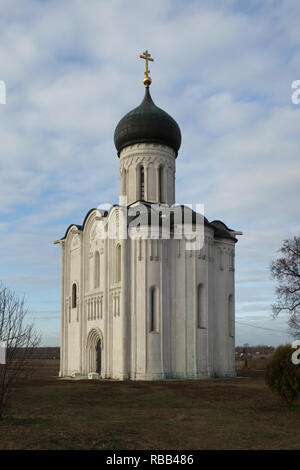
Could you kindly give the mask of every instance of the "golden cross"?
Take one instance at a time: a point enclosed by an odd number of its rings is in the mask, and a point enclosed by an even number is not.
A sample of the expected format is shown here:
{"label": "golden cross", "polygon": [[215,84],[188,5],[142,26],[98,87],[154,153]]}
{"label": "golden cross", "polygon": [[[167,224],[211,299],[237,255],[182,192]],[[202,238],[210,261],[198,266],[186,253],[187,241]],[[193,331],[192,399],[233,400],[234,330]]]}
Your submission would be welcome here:
{"label": "golden cross", "polygon": [[153,63],[154,59],[152,57],[151,59],[151,54],[147,52],[149,51],[147,49],[144,53],[139,56],[140,58],[145,59],[146,67],[146,71],[144,73],[146,77],[149,77],[150,70],[148,68],[148,61],[152,61]]}

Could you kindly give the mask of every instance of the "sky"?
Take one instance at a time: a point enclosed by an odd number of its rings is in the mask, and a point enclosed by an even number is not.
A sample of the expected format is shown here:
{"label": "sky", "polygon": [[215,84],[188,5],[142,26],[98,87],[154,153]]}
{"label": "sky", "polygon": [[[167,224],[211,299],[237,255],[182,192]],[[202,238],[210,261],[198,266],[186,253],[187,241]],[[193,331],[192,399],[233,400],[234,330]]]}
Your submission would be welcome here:
{"label": "sky", "polygon": [[155,60],[150,66],[152,80],[151,93],[154,102],[174,117],[182,130],[182,144],[176,163],[176,201],[183,204],[204,203],[206,218],[223,220],[229,227],[243,232],[236,246],[236,344],[262,344],[275,345],[292,341],[287,332],[287,319],[285,315],[273,320],[271,305],[275,299],[275,284],[270,275],[270,264],[284,240],[299,234],[300,123],[300,105],[291,103],[292,82],[300,79],[300,4],[298,0],[250,0],[246,2],[230,0],[155,0],[151,2],[111,0],[0,0],[0,79],[6,83],[6,104],[0,104],[0,279],[26,301],[29,319],[33,319],[42,334],[44,345],[59,346],[61,249],[52,242],[63,236],[70,223],[81,224],[88,210],[104,203],[119,203],[119,163],[113,141],[114,129],[123,115],[140,104],[144,92],[142,83],[144,64],[138,55],[148,49]]}

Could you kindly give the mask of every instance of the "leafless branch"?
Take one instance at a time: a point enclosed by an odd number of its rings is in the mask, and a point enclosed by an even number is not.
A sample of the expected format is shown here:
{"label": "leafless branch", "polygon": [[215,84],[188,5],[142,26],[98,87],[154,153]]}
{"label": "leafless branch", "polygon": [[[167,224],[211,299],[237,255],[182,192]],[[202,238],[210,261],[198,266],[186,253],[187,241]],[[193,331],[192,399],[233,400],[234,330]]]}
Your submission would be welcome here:
{"label": "leafless branch", "polygon": [[6,341],[6,363],[0,366],[0,419],[2,419],[6,410],[13,391],[13,387],[16,381],[26,378],[32,371],[32,366],[30,359],[34,350],[40,343],[40,334],[36,331],[33,323],[27,323],[26,319],[27,313],[24,300],[19,298],[10,290],[2,284],[0,284],[0,340]]}
{"label": "leafless branch", "polygon": [[284,240],[283,245],[279,251],[283,256],[272,262],[270,268],[272,276],[274,279],[278,280],[278,285],[276,289],[277,302],[272,306],[274,318],[276,317],[282,312],[288,312],[289,316],[289,320],[288,322],[291,334],[296,337],[300,337],[300,315],[299,311],[300,307],[300,236],[296,236],[289,240]]}

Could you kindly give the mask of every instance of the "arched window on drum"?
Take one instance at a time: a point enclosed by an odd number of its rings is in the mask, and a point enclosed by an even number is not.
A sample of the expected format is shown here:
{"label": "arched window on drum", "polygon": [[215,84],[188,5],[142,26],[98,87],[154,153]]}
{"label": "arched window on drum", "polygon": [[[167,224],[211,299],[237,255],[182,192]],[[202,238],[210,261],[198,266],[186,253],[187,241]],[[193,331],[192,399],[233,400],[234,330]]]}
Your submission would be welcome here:
{"label": "arched window on drum", "polygon": [[162,165],[160,165],[158,172],[158,186],[159,194],[158,196],[159,202],[164,203],[165,201],[165,192],[164,170],[164,166]]}
{"label": "arched window on drum", "polygon": [[144,200],[145,196],[145,179],[144,168],[142,165],[140,168],[140,199],[143,200]]}

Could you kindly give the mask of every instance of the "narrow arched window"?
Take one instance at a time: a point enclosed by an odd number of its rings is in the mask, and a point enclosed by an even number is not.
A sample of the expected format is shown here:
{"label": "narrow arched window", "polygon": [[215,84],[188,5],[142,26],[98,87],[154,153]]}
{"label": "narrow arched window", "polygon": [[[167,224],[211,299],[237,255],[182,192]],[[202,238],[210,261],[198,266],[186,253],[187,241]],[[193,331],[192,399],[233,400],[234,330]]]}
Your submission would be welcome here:
{"label": "narrow arched window", "polygon": [[199,284],[198,286],[197,293],[197,328],[206,328],[206,323],[204,303],[204,288],[203,284]]}
{"label": "narrow arched window", "polygon": [[100,255],[98,251],[95,253],[94,270],[94,287],[97,288],[100,286]]}
{"label": "narrow arched window", "polygon": [[121,246],[119,243],[116,248],[116,282],[121,282]]}
{"label": "narrow arched window", "polygon": [[77,304],[77,287],[76,283],[73,283],[72,288],[72,308],[76,308]]}
{"label": "narrow arched window", "polygon": [[164,193],[164,168],[162,165],[159,167],[158,178],[158,182],[159,198],[159,202],[165,202]]}
{"label": "narrow arched window", "polygon": [[142,165],[140,168],[140,199],[143,200],[144,200],[145,194],[145,181],[144,168]]}
{"label": "narrow arched window", "polygon": [[158,332],[159,323],[158,314],[158,289],[155,287],[151,287],[150,292],[150,332]]}
{"label": "narrow arched window", "polygon": [[234,312],[233,297],[231,293],[228,298],[228,313],[229,331],[229,336],[234,337]]}
{"label": "narrow arched window", "polygon": [[122,194],[125,195],[126,195],[127,187],[126,188],[127,184],[127,173],[125,167],[122,172]]}

